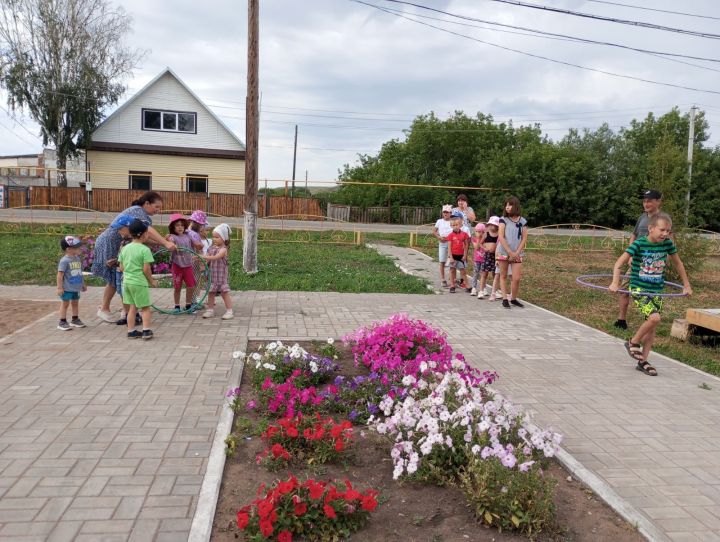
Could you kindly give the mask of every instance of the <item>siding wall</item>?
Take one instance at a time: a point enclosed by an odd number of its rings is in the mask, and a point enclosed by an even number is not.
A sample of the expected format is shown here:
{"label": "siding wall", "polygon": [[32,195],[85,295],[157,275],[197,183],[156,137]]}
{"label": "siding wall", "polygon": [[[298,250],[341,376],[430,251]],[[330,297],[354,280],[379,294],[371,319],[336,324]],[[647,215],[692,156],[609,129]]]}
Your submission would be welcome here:
{"label": "siding wall", "polygon": [[[243,148],[219,122],[169,73],[165,73],[159,80],[116,116],[100,127],[93,134],[91,140],[101,142],[124,143],[229,150],[243,150]],[[142,108],[147,108],[172,111],[196,112],[196,134],[150,131],[141,129],[141,112]]]}
{"label": "siding wall", "polygon": [[244,176],[245,164],[244,160],[177,156],[101,151],[88,151],[87,156],[88,167],[93,188],[115,188],[128,189],[128,171],[146,171],[152,173],[152,190],[186,191],[185,183],[182,178],[188,174],[209,176],[208,189],[210,193],[244,194]]}

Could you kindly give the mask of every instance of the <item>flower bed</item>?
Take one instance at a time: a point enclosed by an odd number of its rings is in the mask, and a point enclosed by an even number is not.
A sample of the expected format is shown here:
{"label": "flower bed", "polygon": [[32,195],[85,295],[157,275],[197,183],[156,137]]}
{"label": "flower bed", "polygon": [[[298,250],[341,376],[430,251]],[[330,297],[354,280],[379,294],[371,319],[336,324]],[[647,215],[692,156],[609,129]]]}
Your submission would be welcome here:
{"label": "flower bed", "polygon": [[[515,539],[494,529],[477,531],[477,523],[525,534],[552,536],[559,531],[555,518],[559,469],[549,461],[561,440],[558,434],[538,429],[491,386],[497,375],[471,368],[460,354],[453,354],[443,334],[424,323],[400,315],[347,336],[345,348],[336,349],[334,344],[286,345],[279,341],[255,349],[248,357],[242,387],[228,392],[230,403],[236,414],[235,430],[227,442],[230,453],[212,540],[230,540],[239,535],[247,540],[343,540],[362,527],[357,540],[441,540],[452,531],[452,539]],[[310,487],[318,496],[320,487],[331,488],[331,497],[310,498]],[[363,508],[360,495],[372,496],[373,505]],[[429,529],[442,538],[429,537]]]}

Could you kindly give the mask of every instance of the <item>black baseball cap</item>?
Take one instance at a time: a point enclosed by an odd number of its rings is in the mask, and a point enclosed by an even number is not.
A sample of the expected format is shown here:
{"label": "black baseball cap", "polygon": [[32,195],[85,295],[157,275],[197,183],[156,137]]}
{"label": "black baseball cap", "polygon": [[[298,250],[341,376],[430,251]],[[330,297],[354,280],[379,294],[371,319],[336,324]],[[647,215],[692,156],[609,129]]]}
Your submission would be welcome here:
{"label": "black baseball cap", "polygon": [[66,250],[68,248],[73,248],[81,246],[83,243],[82,239],[77,237],[68,235],[60,240],[60,245],[62,250]]}
{"label": "black baseball cap", "polygon": [[658,200],[662,199],[662,195],[660,191],[649,189],[651,190],[646,190],[643,194],[643,199],[654,200]]}

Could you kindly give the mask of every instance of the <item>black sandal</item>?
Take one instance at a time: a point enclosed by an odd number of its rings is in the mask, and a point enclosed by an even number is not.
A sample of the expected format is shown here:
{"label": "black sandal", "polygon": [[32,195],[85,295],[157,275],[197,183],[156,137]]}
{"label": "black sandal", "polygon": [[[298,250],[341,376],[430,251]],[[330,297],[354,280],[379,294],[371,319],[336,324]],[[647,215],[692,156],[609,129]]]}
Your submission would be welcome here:
{"label": "black sandal", "polygon": [[643,354],[642,345],[628,341],[624,343],[625,348],[629,355],[631,357],[639,362],[643,361]]}
{"label": "black sandal", "polygon": [[657,372],[655,368],[649,364],[647,360],[642,360],[637,363],[636,369],[642,372],[647,375],[652,376],[657,376]]}

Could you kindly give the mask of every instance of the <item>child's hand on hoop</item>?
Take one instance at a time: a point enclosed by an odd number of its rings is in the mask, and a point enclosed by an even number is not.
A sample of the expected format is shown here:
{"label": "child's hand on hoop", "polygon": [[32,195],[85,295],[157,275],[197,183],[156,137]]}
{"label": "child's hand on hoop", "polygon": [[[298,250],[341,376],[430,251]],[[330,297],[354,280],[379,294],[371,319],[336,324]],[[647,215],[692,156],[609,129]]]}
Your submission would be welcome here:
{"label": "child's hand on hoop", "polygon": [[610,292],[617,293],[619,289],[619,283],[615,282],[613,282],[609,285],[608,289]]}
{"label": "child's hand on hoop", "polygon": [[691,287],[689,285],[684,287],[683,288],[683,294],[688,296],[692,295],[693,292]]}

